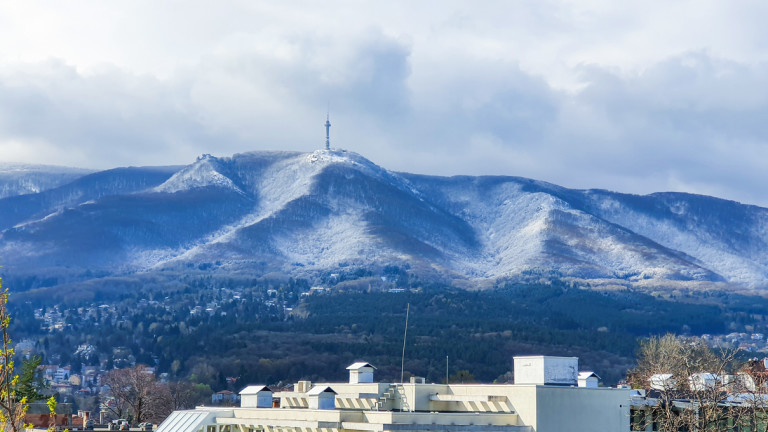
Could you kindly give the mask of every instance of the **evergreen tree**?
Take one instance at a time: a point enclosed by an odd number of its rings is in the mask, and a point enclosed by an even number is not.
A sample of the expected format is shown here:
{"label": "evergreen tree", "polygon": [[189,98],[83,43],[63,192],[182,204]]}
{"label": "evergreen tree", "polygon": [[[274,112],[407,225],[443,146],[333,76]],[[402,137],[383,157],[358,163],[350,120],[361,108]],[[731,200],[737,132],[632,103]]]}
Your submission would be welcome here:
{"label": "evergreen tree", "polygon": [[42,358],[39,356],[35,356],[22,362],[21,372],[16,389],[17,396],[21,397],[25,397],[27,401],[32,402],[40,400],[45,398],[45,396],[39,392],[44,388],[42,377],[38,371],[38,366],[42,363]]}

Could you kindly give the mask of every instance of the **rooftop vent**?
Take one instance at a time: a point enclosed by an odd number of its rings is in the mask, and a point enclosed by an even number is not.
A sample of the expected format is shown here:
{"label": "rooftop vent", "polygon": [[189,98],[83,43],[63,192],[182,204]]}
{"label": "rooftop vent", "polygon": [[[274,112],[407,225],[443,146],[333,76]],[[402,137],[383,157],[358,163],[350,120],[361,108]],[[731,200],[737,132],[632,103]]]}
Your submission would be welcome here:
{"label": "rooftop vent", "polygon": [[331,410],[335,409],[335,397],[337,393],[334,390],[327,386],[316,386],[307,392],[308,400],[308,408],[313,409],[320,409]]}
{"label": "rooftop vent", "polygon": [[373,375],[375,367],[365,362],[357,362],[345,368],[350,371],[349,379],[349,383],[353,384],[362,383],[373,383]]}
{"label": "rooftop vent", "polygon": [[294,387],[294,391],[300,393],[305,393],[309,391],[312,386],[312,385],[311,381],[303,380],[302,381],[298,381],[298,382]]}
{"label": "rooftop vent", "polygon": [[578,377],[578,386],[588,388],[597,388],[599,384],[600,377],[592,371],[582,371],[584,372],[579,372]]}
{"label": "rooftop vent", "polygon": [[268,387],[261,385],[253,385],[245,387],[240,393],[241,398],[241,407],[246,408],[268,408],[272,407],[273,392]]}

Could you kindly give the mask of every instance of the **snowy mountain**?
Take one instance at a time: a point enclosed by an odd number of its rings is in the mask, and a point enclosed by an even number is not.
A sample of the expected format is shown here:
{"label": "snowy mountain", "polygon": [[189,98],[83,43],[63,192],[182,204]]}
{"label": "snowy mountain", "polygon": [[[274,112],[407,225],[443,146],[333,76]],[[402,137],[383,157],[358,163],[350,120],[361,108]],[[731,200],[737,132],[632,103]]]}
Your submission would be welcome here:
{"label": "snowy mountain", "polygon": [[0,199],[12,196],[36,193],[60,186],[92,172],[92,170],[56,166],[23,164],[0,163]]}
{"label": "snowy mountain", "polygon": [[0,261],[4,278],[47,278],[49,284],[137,272],[170,271],[212,265],[216,270],[257,276],[272,272],[307,277],[352,268],[377,269],[394,264],[424,278],[438,278],[480,287],[502,280],[573,279],[596,285],[768,288],[768,209],[702,196],[674,193],[639,196],[599,190],[573,190],[538,181],[513,177],[437,177],[391,172],[352,152],[319,150],[313,153],[273,152],[245,153],[222,159],[206,155],[186,167],[124,168],[89,174],[61,186],[36,193],[0,198]]}

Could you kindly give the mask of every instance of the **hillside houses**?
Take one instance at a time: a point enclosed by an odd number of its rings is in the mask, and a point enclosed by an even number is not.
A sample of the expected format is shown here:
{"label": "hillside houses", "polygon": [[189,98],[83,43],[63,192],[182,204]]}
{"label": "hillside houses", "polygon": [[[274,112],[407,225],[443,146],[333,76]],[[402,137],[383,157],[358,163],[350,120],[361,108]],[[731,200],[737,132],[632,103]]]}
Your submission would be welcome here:
{"label": "hillside houses", "polygon": [[40,365],[38,368],[44,381],[45,386],[49,388],[52,392],[67,396],[73,396],[87,397],[97,395],[104,391],[101,381],[106,371],[101,370],[94,366],[84,366],[78,371],[73,371],[71,366],[45,365]]}

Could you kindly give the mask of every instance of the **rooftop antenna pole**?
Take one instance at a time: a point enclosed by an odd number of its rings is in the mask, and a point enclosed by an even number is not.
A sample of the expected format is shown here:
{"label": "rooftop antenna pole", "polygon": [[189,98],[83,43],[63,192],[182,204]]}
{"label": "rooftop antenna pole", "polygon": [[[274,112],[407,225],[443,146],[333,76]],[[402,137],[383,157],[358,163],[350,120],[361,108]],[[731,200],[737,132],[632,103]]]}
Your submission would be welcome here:
{"label": "rooftop antenna pole", "polygon": [[450,356],[446,355],[446,384],[449,384],[449,369],[448,365],[449,357]]}
{"label": "rooftop antenna pole", "polygon": [[408,322],[409,312],[409,308],[410,304],[408,303],[407,305],[406,318],[404,336],[403,350],[402,354],[401,369],[401,378],[400,382],[403,383],[404,381],[404,359],[406,343],[407,333]]}
{"label": "rooftop antenna pole", "polygon": [[331,124],[329,120],[329,107],[328,105],[327,118],[327,119],[325,123],[326,134],[325,147],[326,150],[330,150],[329,133],[329,129],[330,131]]}

